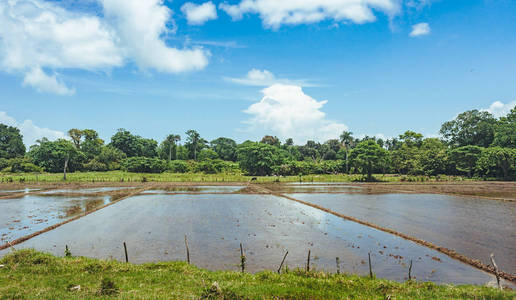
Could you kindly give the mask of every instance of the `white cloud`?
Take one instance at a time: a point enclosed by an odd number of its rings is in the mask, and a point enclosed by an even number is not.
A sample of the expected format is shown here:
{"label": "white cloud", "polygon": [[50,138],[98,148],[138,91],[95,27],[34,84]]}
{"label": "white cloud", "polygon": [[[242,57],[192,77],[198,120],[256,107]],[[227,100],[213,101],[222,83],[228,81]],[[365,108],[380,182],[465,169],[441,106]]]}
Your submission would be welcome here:
{"label": "white cloud", "polygon": [[377,20],[373,11],[380,11],[391,16],[399,12],[401,3],[397,0],[292,0],[242,0],[238,5],[232,5],[225,3],[221,3],[219,7],[232,17],[235,20],[241,19],[245,13],[255,13],[259,14],[265,26],[272,28],[278,28],[282,25],[287,24],[302,24],[315,23],[327,19],[338,21],[347,21],[360,24]]}
{"label": "white cloud", "polygon": [[431,31],[430,27],[428,23],[420,23],[412,26],[412,30],[410,34],[408,34],[412,37],[416,37],[426,35],[428,35]]}
{"label": "white cloud", "polygon": [[496,101],[491,104],[489,108],[480,110],[482,111],[486,111],[492,114],[497,118],[506,116],[512,109],[516,107],[516,101],[514,101],[507,103],[506,104],[499,101]]}
{"label": "white cloud", "polygon": [[103,6],[104,12],[103,17],[67,10],[55,4],[39,0],[10,0],[0,2],[0,70],[25,76],[25,84],[34,87],[43,92],[56,92],[60,94],[70,94],[73,89],[69,88],[55,75],[48,75],[42,70],[53,71],[67,69],[79,69],[92,71],[105,70],[124,66],[127,62],[132,60],[141,68],[173,73],[201,69],[207,65],[207,53],[200,48],[194,49],[179,49],[167,46],[161,38],[169,33],[167,23],[171,21],[171,11],[159,0],[99,0]]}
{"label": "white cloud", "polygon": [[305,80],[291,80],[282,78],[278,78],[271,72],[265,69],[261,70],[253,68],[247,73],[245,77],[241,78],[224,77],[225,80],[231,82],[243,85],[254,86],[270,86],[275,84],[296,85],[307,87],[314,87],[319,85],[306,82]]}
{"label": "white cloud", "polygon": [[215,5],[210,1],[199,5],[190,2],[186,3],[181,7],[181,10],[186,16],[189,25],[202,25],[209,20],[213,20],[217,19],[217,10]]}
{"label": "white cloud", "polygon": [[46,137],[50,140],[63,139],[69,139],[64,132],[53,130],[46,128],[42,128],[37,126],[30,120],[26,120],[22,122],[19,122],[15,119],[7,114],[6,112],[0,111],[0,123],[18,128],[23,136],[23,140],[26,146],[29,146],[35,144],[36,140]]}
{"label": "white cloud", "polygon": [[253,104],[244,112],[253,116],[248,122],[251,126],[251,130],[259,129],[269,134],[278,135],[281,139],[289,138],[293,138],[296,143],[304,143],[308,140],[324,141],[333,138],[338,138],[341,132],[348,129],[346,125],[326,119],[326,114],[320,110],[328,101],[317,101],[304,93],[301,87],[291,85],[275,84],[263,90],[264,97],[258,102]]}
{"label": "white cloud", "polygon": [[136,62],[142,69],[151,68],[161,72],[175,73],[203,69],[208,63],[207,53],[200,48],[194,49],[186,49],[182,50],[174,48],[168,47],[160,37],[168,31],[166,25],[170,18],[171,12],[169,8],[164,5],[161,0],[101,0],[108,20],[112,22],[117,30],[121,43],[126,51]]}
{"label": "white cloud", "polygon": [[75,93],[75,89],[70,89],[56,78],[56,75],[50,76],[44,73],[41,68],[34,68],[26,74],[23,83],[25,85],[29,85],[33,87],[40,92],[45,92],[54,93],[60,95],[72,95]]}

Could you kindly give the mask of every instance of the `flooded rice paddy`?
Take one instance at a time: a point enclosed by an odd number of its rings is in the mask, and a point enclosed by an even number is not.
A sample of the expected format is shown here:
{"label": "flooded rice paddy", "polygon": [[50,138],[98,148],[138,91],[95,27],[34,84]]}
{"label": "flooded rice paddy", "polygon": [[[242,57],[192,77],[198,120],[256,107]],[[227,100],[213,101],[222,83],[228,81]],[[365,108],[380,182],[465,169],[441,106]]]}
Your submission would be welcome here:
{"label": "flooded rice paddy", "polygon": [[88,197],[60,197],[36,195],[27,195],[20,198],[6,199],[0,199],[0,245],[33,233],[81,214],[106,204],[110,202],[110,196]]}
{"label": "flooded rice paddy", "polygon": [[509,273],[516,274],[516,202],[505,202],[486,199],[429,194],[289,194],[294,198],[330,209],[336,212],[385,227],[454,250],[471,258],[480,259],[485,265],[490,264],[489,255],[494,252],[499,268]]}
{"label": "flooded rice paddy", "polygon": [[[482,284],[493,280],[493,276],[436,251],[398,237],[281,197],[259,194],[237,194],[245,186],[190,186],[150,189],[21,243],[16,248],[32,248],[63,256],[65,245],[69,246],[73,255],[123,260],[123,242],[127,242],[130,261],[134,263],[181,260],[185,259],[184,235],[188,236],[192,264],[214,270],[238,270],[240,261],[239,243],[243,243],[247,258],[247,271],[277,270],[285,252],[289,251],[286,262],[289,268],[305,268],[308,249],[312,255],[312,268],[336,272],[335,258],[339,256],[341,272],[366,275],[369,271],[367,254],[371,252],[373,271],[378,277],[401,281],[406,280],[409,263],[413,261],[412,275],[419,280],[439,283]],[[329,184],[309,184],[305,185],[285,185],[285,189],[292,192],[292,188],[316,188],[314,192],[303,194],[293,192],[292,197],[317,204],[345,214],[403,232],[409,228],[417,231],[405,233],[443,245],[446,240],[441,223],[455,216],[439,212],[457,209],[461,206],[441,195],[404,195],[393,194],[375,195],[357,194],[357,187]],[[110,188],[83,189],[84,196],[76,196],[78,190],[72,190],[71,197],[64,196],[66,189],[47,195],[30,194],[17,199],[0,199],[0,232],[3,242],[37,231],[88,210],[109,203],[110,195],[94,196],[100,192],[117,191]],[[509,240],[495,240],[509,234],[509,229],[500,229],[499,224],[514,224],[514,214],[506,217],[488,228],[495,231],[490,246],[513,249],[514,243]],[[450,239],[461,239],[463,245],[481,249],[482,239],[467,241],[467,235],[462,235],[471,222],[463,225],[450,223],[457,231]],[[497,207],[500,203],[484,200],[495,208],[485,209],[483,217],[497,218],[499,213],[508,207]],[[427,212],[425,217],[419,217],[418,207]],[[499,266],[506,262],[496,252]],[[12,250],[7,249],[0,252],[1,257]],[[337,188],[336,194],[327,191],[333,187]],[[427,238],[432,233],[436,241]],[[381,217],[391,222],[384,224]],[[424,225],[434,222],[433,226]]]}

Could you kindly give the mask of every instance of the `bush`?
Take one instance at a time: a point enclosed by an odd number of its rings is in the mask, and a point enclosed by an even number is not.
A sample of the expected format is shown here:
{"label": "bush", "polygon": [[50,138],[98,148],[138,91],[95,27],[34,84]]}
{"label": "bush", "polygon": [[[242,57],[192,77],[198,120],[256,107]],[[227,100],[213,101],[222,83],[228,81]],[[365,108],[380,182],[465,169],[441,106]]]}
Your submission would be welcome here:
{"label": "bush", "polygon": [[109,170],[109,167],[104,163],[100,162],[96,159],[91,160],[91,161],[84,165],[84,169],[87,171],[98,171],[100,172]]}
{"label": "bush", "polygon": [[0,170],[2,170],[8,167],[9,166],[9,162],[8,160],[4,158],[0,158]]}
{"label": "bush", "polygon": [[130,172],[143,173],[163,173],[167,168],[167,162],[158,158],[138,157],[131,157],[126,159],[122,162],[122,166],[123,170]]}
{"label": "bush", "polygon": [[172,172],[173,173],[187,173],[191,171],[191,168],[187,161],[179,160],[173,160],[168,163],[168,171]]}
{"label": "bush", "polygon": [[43,171],[41,167],[35,165],[29,160],[25,158],[15,158],[8,161],[9,169],[10,172],[15,173],[28,173],[41,172]]}
{"label": "bush", "polygon": [[225,161],[218,159],[213,160],[209,159],[196,163],[194,170],[196,172],[202,172],[206,174],[228,173],[232,173],[237,172],[240,170],[237,163]]}

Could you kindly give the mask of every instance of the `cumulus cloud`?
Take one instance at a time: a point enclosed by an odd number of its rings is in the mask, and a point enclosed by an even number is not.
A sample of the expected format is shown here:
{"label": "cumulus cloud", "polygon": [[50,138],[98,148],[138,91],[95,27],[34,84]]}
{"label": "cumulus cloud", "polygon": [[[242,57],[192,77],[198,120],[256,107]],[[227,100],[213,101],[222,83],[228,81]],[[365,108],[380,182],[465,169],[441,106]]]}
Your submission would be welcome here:
{"label": "cumulus cloud", "polygon": [[167,23],[170,19],[171,13],[170,9],[164,5],[161,0],[149,0],[145,1],[137,0],[101,0],[106,16],[114,25],[117,30],[121,42],[125,50],[136,62],[142,68],[151,68],[163,72],[175,73],[202,69],[208,64],[207,53],[200,49],[189,49],[181,50],[167,46],[161,38],[162,35],[167,33]]}
{"label": "cumulus cloud", "polygon": [[67,140],[67,136],[63,132],[40,127],[35,125],[31,120],[26,120],[22,122],[19,122],[15,119],[7,114],[6,112],[0,111],[0,123],[18,128],[23,136],[23,140],[25,145],[29,146],[35,144],[38,139],[45,137],[50,140],[54,140],[62,138]]}
{"label": "cumulus cloud", "polygon": [[486,111],[492,114],[497,118],[506,116],[512,109],[516,107],[516,101],[513,101],[508,103],[504,103],[499,101],[496,101],[491,104],[489,108],[485,109],[482,109],[482,111]]}
{"label": "cumulus cloud", "polygon": [[304,143],[308,140],[324,141],[333,138],[337,138],[342,131],[347,130],[347,125],[327,119],[325,113],[320,110],[328,101],[318,101],[305,94],[300,86],[279,84],[275,84],[263,90],[264,97],[258,102],[253,104],[247,109],[244,112],[253,116],[248,122],[251,126],[251,130],[261,129],[270,134],[278,135],[282,139],[289,138],[293,138],[296,143]]}
{"label": "cumulus cloud", "polygon": [[265,26],[272,28],[278,28],[282,25],[287,24],[302,24],[315,23],[327,19],[338,21],[347,21],[359,24],[375,21],[376,19],[374,12],[379,11],[389,15],[395,15],[400,9],[400,4],[398,0],[315,0],[308,1],[295,0],[241,0],[240,4],[232,5],[226,3],[222,3],[218,6],[235,20],[241,19],[244,14],[251,13],[259,14]]}
{"label": "cumulus cloud", "polygon": [[[0,69],[10,73],[23,74],[25,85],[32,86],[40,91],[68,95],[73,93],[73,89],[67,87],[54,71],[65,69],[79,69],[92,71],[105,70],[123,66],[129,61],[134,61],[141,68],[173,73],[201,69],[207,65],[207,53],[200,49],[179,49],[167,46],[161,37],[169,33],[167,26],[171,18],[171,11],[159,0],[99,0],[104,10],[103,17],[67,10],[53,3],[37,0],[12,0],[8,1],[0,1]],[[51,71],[52,75],[45,73]]]}
{"label": "cumulus cloud", "polygon": [[430,27],[428,23],[420,23],[412,26],[412,30],[409,35],[412,37],[416,37],[426,35],[428,35],[431,31]]}
{"label": "cumulus cloud", "polygon": [[28,72],[25,76],[23,83],[25,85],[29,85],[33,87],[40,92],[45,92],[54,93],[60,95],[72,95],[75,93],[75,89],[70,89],[56,78],[56,75],[50,76],[45,73],[39,68],[34,68]]}
{"label": "cumulus cloud", "polygon": [[209,20],[213,20],[217,19],[217,10],[215,5],[210,1],[199,5],[190,2],[186,3],[181,7],[181,10],[186,16],[189,25],[202,25]]}
{"label": "cumulus cloud", "polygon": [[271,72],[265,69],[261,70],[253,68],[242,78],[224,77],[225,80],[231,82],[238,84],[252,86],[270,86],[278,83],[288,85],[298,85],[306,87],[313,87],[318,85],[310,83],[303,80],[291,80],[282,78],[278,78]]}

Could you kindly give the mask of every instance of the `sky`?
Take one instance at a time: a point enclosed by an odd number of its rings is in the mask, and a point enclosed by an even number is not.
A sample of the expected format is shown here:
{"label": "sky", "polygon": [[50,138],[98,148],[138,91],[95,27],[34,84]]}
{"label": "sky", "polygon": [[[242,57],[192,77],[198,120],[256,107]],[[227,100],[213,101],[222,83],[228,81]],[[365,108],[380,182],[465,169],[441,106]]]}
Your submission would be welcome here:
{"label": "sky", "polygon": [[43,136],[52,139],[64,138],[69,128],[92,128],[107,142],[118,128],[125,128],[135,134],[161,141],[170,133],[181,134],[195,128],[207,141],[223,136],[242,142],[248,139],[258,140],[267,133],[283,140],[291,136],[298,145],[309,140],[323,141],[338,137],[343,130],[349,130],[358,137],[366,135],[391,138],[410,130],[437,137],[441,124],[464,111],[473,109],[488,110],[499,118],[516,105],[516,0],[298,0],[169,1],[151,0],[0,0],[0,123],[19,127],[28,146]]}

